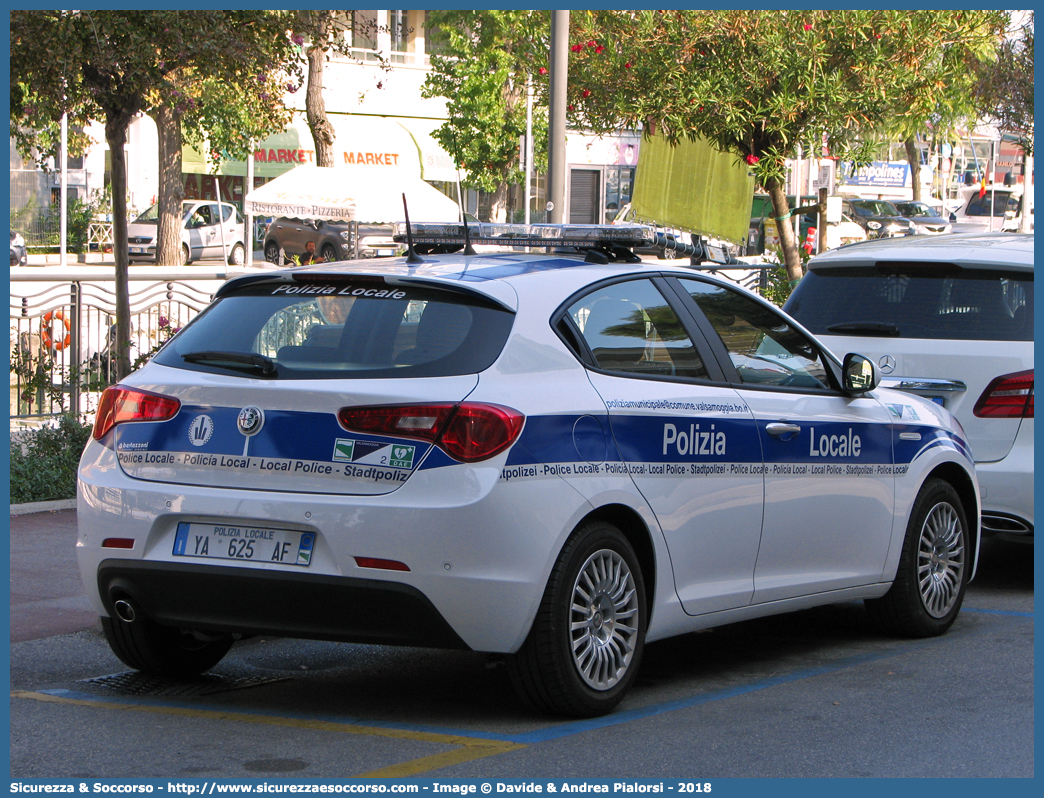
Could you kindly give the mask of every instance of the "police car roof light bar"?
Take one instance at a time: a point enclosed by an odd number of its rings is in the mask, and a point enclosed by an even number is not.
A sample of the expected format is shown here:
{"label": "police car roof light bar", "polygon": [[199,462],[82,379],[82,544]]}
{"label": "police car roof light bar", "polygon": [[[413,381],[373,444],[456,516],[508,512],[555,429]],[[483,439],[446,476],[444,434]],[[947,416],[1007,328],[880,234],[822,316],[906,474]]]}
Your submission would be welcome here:
{"label": "police car roof light bar", "polygon": [[393,237],[398,242],[411,240],[418,244],[445,245],[475,243],[513,247],[545,247],[587,249],[594,248],[629,248],[651,245],[654,241],[652,228],[640,225],[510,224],[480,223],[471,228],[456,224],[436,223],[418,223],[398,226]]}

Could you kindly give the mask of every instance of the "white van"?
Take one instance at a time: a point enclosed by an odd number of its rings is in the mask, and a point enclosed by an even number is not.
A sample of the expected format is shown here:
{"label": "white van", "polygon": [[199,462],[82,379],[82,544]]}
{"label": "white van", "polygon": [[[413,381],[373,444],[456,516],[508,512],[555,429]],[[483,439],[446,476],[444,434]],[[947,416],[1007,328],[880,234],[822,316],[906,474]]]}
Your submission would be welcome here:
{"label": "white van", "polygon": [[[960,190],[960,205],[949,217],[955,233],[1018,232],[1021,224],[1023,189],[1021,185],[1010,186],[998,185],[986,186],[986,191],[980,196],[982,186],[971,186]],[[1033,210],[1031,206],[1030,230],[1032,230],[1032,216]]]}

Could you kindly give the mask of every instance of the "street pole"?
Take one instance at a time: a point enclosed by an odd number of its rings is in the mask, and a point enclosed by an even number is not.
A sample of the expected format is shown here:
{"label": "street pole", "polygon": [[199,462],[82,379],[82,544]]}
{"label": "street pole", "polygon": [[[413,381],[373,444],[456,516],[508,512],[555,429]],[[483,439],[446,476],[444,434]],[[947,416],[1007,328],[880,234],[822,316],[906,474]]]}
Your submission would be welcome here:
{"label": "street pole", "polygon": [[[252,213],[246,213],[245,219],[246,228],[244,238],[246,243],[245,264],[246,269],[252,269],[254,244],[254,217]],[[244,191],[244,210],[248,207],[248,201],[253,189],[254,175],[253,144],[251,140],[247,157],[246,173]]]}
{"label": "street pole", "polygon": [[[996,142],[991,140],[991,155],[989,167],[990,191],[990,223],[989,230],[993,232],[996,224],[995,219],[995,182],[996,160]],[[1003,229],[1003,221],[1001,226]]]}
{"label": "street pole", "polygon": [[564,220],[566,163],[565,157],[568,61],[569,10],[552,10],[551,25],[549,137],[549,144],[547,221],[561,224]]}
{"label": "street pole", "polygon": [[[793,207],[797,208],[802,206],[802,194],[801,167],[803,154],[802,147],[799,142],[796,149],[796,156],[793,162],[794,172],[794,190],[795,198]],[[795,239],[800,247],[804,244],[800,237],[800,214],[794,214],[792,221]]]}
{"label": "street pole", "polygon": [[1019,231],[1023,233],[1028,233],[1032,232],[1032,218],[1030,214],[1030,210],[1033,206],[1033,194],[1034,190],[1033,181],[1033,156],[1031,151],[1024,153],[1024,165],[1023,188],[1021,217]]}
{"label": "street pole", "polygon": [[68,121],[67,114],[63,114],[61,120],[60,175],[60,266],[64,269],[67,265],[67,221],[68,215],[67,188],[67,170],[68,158],[67,154],[68,140]]}
{"label": "street pole", "polygon": [[533,97],[531,78],[527,76],[526,87],[526,117],[525,160],[524,219],[527,226],[531,223],[531,193],[533,157],[534,149],[532,137],[532,119]]}
{"label": "street pole", "polygon": [[214,181],[215,191],[217,202],[218,223],[223,256],[222,257],[225,276],[227,277],[228,263],[228,251],[226,246],[225,231],[225,224],[223,214],[223,208],[221,202],[221,193],[219,183],[219,178],[215,174]]}

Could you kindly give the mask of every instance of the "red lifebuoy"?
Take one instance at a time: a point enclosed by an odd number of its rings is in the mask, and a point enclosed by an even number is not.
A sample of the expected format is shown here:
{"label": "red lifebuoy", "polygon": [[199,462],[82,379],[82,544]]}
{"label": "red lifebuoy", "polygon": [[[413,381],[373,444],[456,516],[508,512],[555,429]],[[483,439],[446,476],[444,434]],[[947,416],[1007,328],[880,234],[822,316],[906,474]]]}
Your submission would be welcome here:
{"label": "red lifebuoy", "polygon": [[[48,311],[43,317],[43,321],[40,334],[43,345],[56,351],[61,351],[71,343],[70,324],[69,320],[65,318],[63,311],[59,309],[54,311]],[[55,318],[63,322],[65,329],[64,339],[54,340],[52,332],[52,322]]]}

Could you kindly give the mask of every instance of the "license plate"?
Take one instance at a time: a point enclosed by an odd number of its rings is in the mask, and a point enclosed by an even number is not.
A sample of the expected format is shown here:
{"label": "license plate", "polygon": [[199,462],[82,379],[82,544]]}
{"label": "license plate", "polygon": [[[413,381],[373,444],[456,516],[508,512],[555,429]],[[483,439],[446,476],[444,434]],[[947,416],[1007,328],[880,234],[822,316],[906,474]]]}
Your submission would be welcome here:
{"label": "license plate", "polygon": [[143,248],[137,247],[130,247],[129,252],[133,254],[139,254],[144,252]]}
{"label": "license plate", "polygon": [[299,566],[306,567],[310,564],[315,538],[315,533],[241,526],[205,524],[182,522],[178,526],[173,548],[173,556],[198,557]]}

